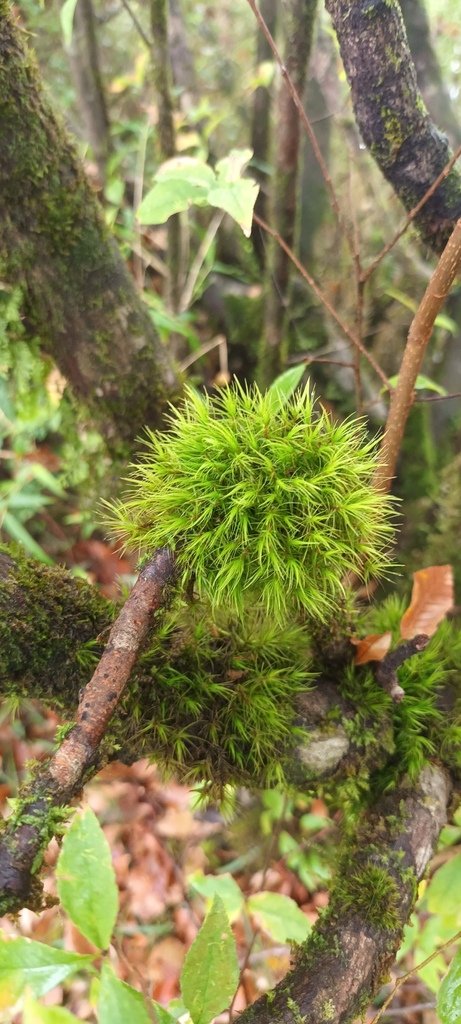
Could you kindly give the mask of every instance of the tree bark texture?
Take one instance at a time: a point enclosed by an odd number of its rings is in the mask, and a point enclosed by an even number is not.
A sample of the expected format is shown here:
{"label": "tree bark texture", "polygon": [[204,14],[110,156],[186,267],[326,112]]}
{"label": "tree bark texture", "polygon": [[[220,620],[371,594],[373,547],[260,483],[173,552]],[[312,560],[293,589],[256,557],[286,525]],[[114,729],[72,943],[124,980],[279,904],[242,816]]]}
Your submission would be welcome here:
{"label": "tree bark texture", "polygon": [[[271,225],[291,248],[294,242],[297,226],[298,208],[298,184],[300,137],[299,114],[289,92],[283,75],[277,92],[275,119],[272,145],[275,168],[271,194]],[[262,386],[267,387],[283,368],[286,353],[285,338],[285,323],[291,267],[291,263],[287,255],[274,240],[270,240],[267,257],[265,319],[260,356],[259,378]],[[317,0],[291,0],[284,8],[283,26],[285,35],[284,66],[299,95],[303,95],[312,43],[317,5]]]}
{"label": "tree bark texture", "polygon": [[148,314],[101,218],[98,203],[87,182],[75,152],[43,94],[34,59],[27,48],[22,30],[16,25],[7,0],[0,0],[0,272],[3,279],[23,287],[29,326],[38,335],[79,398],[89,406],[93,419],[99,424],[112,451],[119,453],[135,440],[146,424],[156,429],[161,424],[167,403],[179,389],[178,381],[167,351],[162,346]]}
{"label": "tree bark texture", "polygon": [[421,93],[431,115],[442,130],[448,133],[452,145],[459,145],[461,141],[461,127],[443,78],[437,56],[431,38],[430,26],[424,0],[399,0],[417,76],[417,80]]}
{"label": "tree bark texture", "polygon": [[[448,163],[451,153],[447,139],[432,122],[417,85],[415,68],[411,56],[398,0],[326,0],[326,6],[331,16],[338,39],[346,74],[350,85],[355,116],[364,141],[380,168],[407,210],[414,207]],[[436,252],[440,252],[446,243],[461,212],[461,175],[453,169],[418,214],[414,222],[427,244]]]}
{"label": "tree bark texture", "polygon": [[99,53],[94,12],[91,0],[78,0],[74,14],[72,38],[69,50],[69,59],[72,76],[76,92],[79,112],[83,123],[84,137],[91,145],[102,182],[105,177],[105,166],[110,150],[110,131],[106,100],[100,68]]}
{"label": "tree bark texture", "polygon": [[277,987],[242,1013],[239,1019],[243,1024],[267,1024],[272,1021],[294,1024],[303,1020],[311,1024],[349,1024],[364,1012],[368,1003],[384,981],[393,962],[416,898],[417,886],[434,851],[440,831],[445,823],[451,783],[438,766],[427,766],[414,786],[404,784],[392,793],[381,798],[367,815],[338,872],[327,912],[320,918],[308,940],[296,952],[293,969]]}

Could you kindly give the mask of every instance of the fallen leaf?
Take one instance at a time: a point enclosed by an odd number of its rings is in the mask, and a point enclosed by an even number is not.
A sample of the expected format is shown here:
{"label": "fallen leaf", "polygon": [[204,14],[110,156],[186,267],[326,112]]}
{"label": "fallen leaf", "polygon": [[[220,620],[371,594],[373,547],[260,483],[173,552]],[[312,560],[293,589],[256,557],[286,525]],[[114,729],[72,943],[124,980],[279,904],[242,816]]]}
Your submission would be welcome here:
{"label": "fallen leaf", "polygon": [[392,637],[391,631],[386,633],[369,635],[362,639],[352,637],[351,642],[356,648],[356,653],[354,659],[354,664],[358,665],[362,665],[372,661],[381,661],[386,655],[390,648]]}
{"label": "fallen leaf", "polygon": [[451,565],[428,567],[413,574],[413,588],[411,602],[402,618],[400,628],[401,636],[405,639],[410,639],[419,634],[433,635],[448,611],[453,607],[454,601],[453,573]]}

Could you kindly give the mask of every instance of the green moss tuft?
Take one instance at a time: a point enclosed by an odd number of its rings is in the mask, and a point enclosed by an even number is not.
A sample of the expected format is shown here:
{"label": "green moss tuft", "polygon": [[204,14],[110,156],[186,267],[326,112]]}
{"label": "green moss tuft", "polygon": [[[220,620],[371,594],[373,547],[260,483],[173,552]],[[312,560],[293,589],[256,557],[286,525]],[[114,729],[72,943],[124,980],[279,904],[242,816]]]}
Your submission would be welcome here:
{"label": "green moss tuft", "polygon": [[372,925],[381,927],[385,930],[394,931],[399,925],[400,921],[398,912],[401,901],[400,891],[395,880],[386,868],[378,865],[367,864],[351,871],[348,864],[349,871],[342,876],[336,891],[337,900],[343,911],[352,910],[361,916]]}
{"label": "green moss tuft", "polygon": [[145,459],[134,467],[129,494],[112,509],[112,526],[128,543],[145,550],[168,544],[175,549],[184,586],[192,575],[199,595],[216,608],[223,607],[242,615],[245,602],[259,602],[264,612],[282,622],[300,611],[321,621],[331,617],[343,592],[342,580],[347,571],[378,576],[388,564],[387,549],[392,531],[390,525],[391,503],[370,486],[376,462],[376,443],[366,439],[362,425],[355,420],[333,423],[324,410],[316,410],[308,390],[284,402],[272,390],[263,396],[256,387],[246,390],[235,384],[212,398],[188,390],[184,407],[172,413],[170,434],[149,434]]}
{"label": "green moss tuft", "polygon": [[140,662],[115,724],[116,735],[136,757],[155,751],[156,762],[169,772],[173,771],[186,781],[204,783],[205,793],[220,797],[227,783],[269,786],[285,783],[285,765],[295,745],[304,734],[296,725],[296,697],[308,688],[313,677],[309,671],[309,653],[305,630],[293,624],[282,629],[249,608],[243,624],[225,614],[211,616],[209,608],[198,604],[173,608],[167,615]]}

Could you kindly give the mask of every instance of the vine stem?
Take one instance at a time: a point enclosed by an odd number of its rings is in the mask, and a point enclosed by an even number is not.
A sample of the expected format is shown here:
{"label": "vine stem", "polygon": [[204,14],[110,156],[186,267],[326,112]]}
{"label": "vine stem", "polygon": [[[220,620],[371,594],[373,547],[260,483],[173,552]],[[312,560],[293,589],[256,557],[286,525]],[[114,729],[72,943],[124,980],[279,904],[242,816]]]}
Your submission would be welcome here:
{"label": "vine stem", "polygon": [[395,475],[397,462],[409,413],[414,401],[414,391],[416,382],[433,329],[435,320],[447,297],[461,264],[461,218],[457,223],[441,255],[411,324],[401,364],[397,385],[392,393],[385,431],[381,445],[380,462],[373,480],[374,486],[383,493],[387,492]]}

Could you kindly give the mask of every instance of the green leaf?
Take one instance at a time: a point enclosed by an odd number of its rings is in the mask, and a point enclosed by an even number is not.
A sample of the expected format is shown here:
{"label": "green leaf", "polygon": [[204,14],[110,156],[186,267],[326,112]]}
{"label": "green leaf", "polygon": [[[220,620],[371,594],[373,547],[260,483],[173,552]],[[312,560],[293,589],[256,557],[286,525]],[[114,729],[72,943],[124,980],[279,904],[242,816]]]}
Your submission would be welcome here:
{"label": "green leaf", "polygon": [[80,970],[92,967],[92,957],[56,949],[42,943],[22,938],[10,940],[0,937],[0,1007],[12,1006],[27,985],[35,995],[40,997]]}
{"label": "green leaf", "polygon": [[62,848],[57,867],[58,893],[62,904],[69,916],[84,936],[100,949],[106,949],[109,945],[118,910],[118,894],[109,846],[96,817],[88,808],[85,812],[76,815],[63,841]]}
{"label": "green leaf", "polygon": [[60,10],[60,18],[62,34],[65,47],[68,48],[71,46],[73,29],[74,13],[78,0],[65,0]]}
{"label": "green leaf", "polygon": [[[422,374],[417,376],[415,384],[415,389],[426,390],[431,390],[443,396],[447,395],[446,389],[430,378]],[[389,378],[389,383],[392,387],[396,387],[398,380],[398,375],[395,375]]]}
{"label": "green leaf", "polygon": [[12,538],[22,545],[29,554],[46,564],[52,565],[53,561],[50,557],[35,540],[21,522],[9,512],[5,512],[2,521],[2,527]]}
{"label": "green leaf", "polygon": [[270,386],[267,393],[274,398],[274,405],[282,406],[293,393],[300,382],[305,371],[305,363],[300,363],[286,370],[275,379]]}
{"label": "green leaf", "polygon": [[453,908],[452,919],[457,920],[461,903],[461,854],[458,854],[439,868],[431,881],[427,891],[427,903],[429,912],[447,917],[447,907]]}
{"label": "green leaf", "polygon": [[225,185],[239,180],[243,170],[251,159],[254,152],[250,149],[234,149],[228,155],[217,162],[216,167],[216,173],[219,185]]}
{"label": "green leaf", "polygon": [[58,1007],[45,1006],[36,1001],[30,994],[26,999],[22,1018],[23,1024],[74,1024],[79,1019],[72,1014],[67,1009]]}
{"label": "green leaf", "polygon": [[437,1014],[440,1020],[441,1024],[461,1024],[461,948],[456,954],[451,964],[448,972],[442,982],[438,993],[437,1002]]}
{"label": "green leaf", "polygon": [[229,918],[233,920],[238,916],[242,908],[244,901],[243,895],[241,890],[234,878],[228,873],[224,873],[218,876],[198,874],[194,876],[189,880],[192,889],[211,903],[215,896],[219,896],[222,901]]}
{"label": "green leaf", "polygon": [[207,198],[210,205],[225,211],[238,223],[246,237],[250,237],[251,231],[254,205],[260,188],[255,181],[246,177],[225,185],[212,187],[209,192]]}
{"label": "green leaf", "polygon": [[154,1002],[154,1014],[158,1024],[176,1024],[177,1018],[170,1014],[167,1009],[155,1001]]}
{"label": "green leaf", "polygon": [[182,181],[207,190],[215,183],[215,174],[212,168],[203,161],[198,158],[183,156],[181,157],[177,156],[163,163],[156,172],[154,179],[155,182],[170,181]]}
{"label": "green leaf", "polygon": [[292,941],[300,943],[306,939],[312,929],[308,920],[292,898],[282,894],[270,892],[261,892],[250,897],[247,902],[248,911],[254,916],[260,926],[275,940],[281,942],[287,942]]}
{"label": "green leaf", "polygon": [[133,988],[116,977],[108,964],[103,965],[98,1005],[98,1016],[99,1024],[138,1024],[152,1024],[143,996]]}
{"label": "green leaf", "polygon": [[155,184],[152,190],[147,193],[139,207],[136,214],[138,221],[142,224],[162,224],[173,214],[186,211],[194,203],[203,203],[207,198],[207,190],[190,182],[178,180],[178,181],[165,180]]}
{"label": "green leaf", "polygon": [[191,1016],[194,1024],[208,1024],[216,1016],[229,1006],[238,984],[239,971],[235,944],[224,905],[219,896],[215,896],[212,906],[197,936],[187,954],[181,976],[181,990],[185,1005]]}

